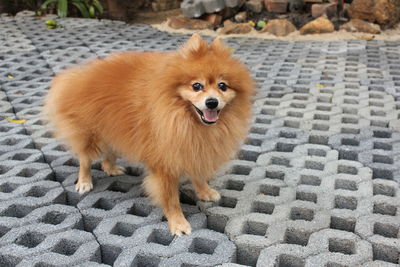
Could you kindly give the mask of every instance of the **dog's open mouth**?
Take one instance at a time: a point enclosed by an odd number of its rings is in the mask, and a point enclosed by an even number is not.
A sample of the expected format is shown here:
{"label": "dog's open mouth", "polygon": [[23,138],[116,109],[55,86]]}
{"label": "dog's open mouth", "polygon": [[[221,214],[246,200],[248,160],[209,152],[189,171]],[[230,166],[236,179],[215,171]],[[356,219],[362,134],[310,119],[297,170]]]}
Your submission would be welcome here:
{"label": "dog's open mouth", "polygon": [[216,123],[219,117],[220,110],[212,109],[214,110],[209,109],[201,110],[197,108],[197,107],[193,105],[196,111],[200,117],[203,123],[208,124],[212,124]]}

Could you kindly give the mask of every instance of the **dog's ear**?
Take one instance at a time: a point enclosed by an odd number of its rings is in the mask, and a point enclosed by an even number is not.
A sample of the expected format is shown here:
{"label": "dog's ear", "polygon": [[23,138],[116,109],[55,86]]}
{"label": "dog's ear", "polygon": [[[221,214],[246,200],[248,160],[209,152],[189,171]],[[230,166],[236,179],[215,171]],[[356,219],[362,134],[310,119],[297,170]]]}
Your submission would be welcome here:
{"label": "dog's ear", "polygon": [[188,41],[179,49],[179,53],[185,58],[189,58],[193,56],[200,55],[204,54],[207,50],[208,48],[208,44],[203,40],[199,34],[195,33],[194,33]]}
{"label": "dog's ear", "polygon": [[231,55],[231,50],[219,36],[215,38],[211,44],[211,50],[212,50],[219,53],[229,56]]}

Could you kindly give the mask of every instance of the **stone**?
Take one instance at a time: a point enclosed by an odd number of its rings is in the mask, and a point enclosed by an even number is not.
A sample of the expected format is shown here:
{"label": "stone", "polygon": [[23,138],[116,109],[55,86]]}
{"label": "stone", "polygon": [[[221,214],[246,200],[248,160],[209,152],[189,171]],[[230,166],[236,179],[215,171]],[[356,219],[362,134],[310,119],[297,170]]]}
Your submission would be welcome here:
{"label": "stone", "polygon": [[292,32],[296,31],[296,27],[289,21],[285,19],[275,19],[274,20],[270,20],[267,24],[260,32],[267,32],[273,34],[277,36],[286,36]]}
{"label": "stone", "polygon": [[228,20],[224,22],[224,27],[220,28],[218,31],[218,33],[223,34],[243,34],[251,32],[251,31],[253,28],[250,24],[246,23],[234,23]]}
{"label": "stone", "polygon": [[169,17],[168,20],[168,26],[174,29],[180,29],[184,28],[185,29],[196,30],[213,29],[213,24],[208,21],[203,20],[199,19],[192,19],[186,18],[182,16],[177,16],[179,17]]}
{"label": "stone", "polygon": [[289,5],[289,11],[292,12],[299,12],[303,11],[306,5],[304,1],[305,0],[290,0]]}
{"label": "stone", "polygon": [[288,4],[288,0],[264,0],[264,3],[266,7],[269,12],[278,13],[285,13],[287,12]]}
{"label": "stone", "polygon": [[358,19],[352,19],[347,23],[341,26],[340,28],[349,32],[361,32],[373,34],[378,34],[381,32],[380,27],[379,25],[371,23]]}
{"label": "stone", "polygon": [[386,27],[392,27],[400,21],[400,0],[354,0],[351,5],[348,11],[351,19],[360,19],[365,20],[371,22],[376,22]]}
{"label": "stone", "polygon": [[322,16],[308,23],[302,27],[300,29],[300,33],[301,35],[310,34],[329,33],[333,32],[334,30],[334,26],[330,20],[325,16]]}
{"label": "stone", "polygon": [[313,4],[311,9],[311,13],[313,18],[317,18],[325,14],[326,15],[329,17],[333,17],[336,14],[337,10],[337,5],[334,3],[326,3],[322,4]]}
{"label": "stone", "polygon": [[242,11],[242,12],[237,13],[234,18],[235,18],[235,21],[240,23],[241,22],[245,22],[247,18],[247,13],[246,11]]}
{"label": "stone", "polygon": [[245,3],[245,5],[247,10],[256,13],[260,13],[262,11],[263,7],[263,5],[262,0],[250,0]]}
{"label": "stone", "polygon": [[218,14],[212,13],[214,14],[208,14],[202,19],[211,23],[215,26],[217,26],[221,24],[222,20],[222,16]]}

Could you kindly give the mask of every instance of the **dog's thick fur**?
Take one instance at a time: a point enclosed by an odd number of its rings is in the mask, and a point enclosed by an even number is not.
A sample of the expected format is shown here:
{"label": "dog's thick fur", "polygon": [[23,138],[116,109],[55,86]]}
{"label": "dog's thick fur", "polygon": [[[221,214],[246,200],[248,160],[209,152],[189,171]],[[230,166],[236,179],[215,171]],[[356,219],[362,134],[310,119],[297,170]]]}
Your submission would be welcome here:
{"label": "dog's thick fur", "polygon": [[[130,161],[139,161],[145,163],[150,172],[144,183],[145,189],[155,203],[162,207],[172,233],[179,235],[192,232],[190,226],[184,217],[179,202],[178,189],[180,177],[185,175],[189,176],[200,199],[216,201],[220,198],[218,192],[210,188],[207,183],[219,166],[227,161],[234,155],[247,132],[251,108],[251,100],[254,90],[253,81],[244,65],[232,58],[229,50],[218,37],[209,45],[195,34],[178,51],[166,53],[147,52],[143,53],[127,52],[116,54],[104,59],[99,59],[85,65],[65,71],[55,77],[46,100],[45,111],[55,130],[55,136],[66,143],[79,158],[80,168],[76,189],[82,193],[90,191],[93,187],[90,171],[91,161],[103,157],[102,169],[111,175],[123,175],[123,169],[115,164],[116,157],[121,156]],[[224,105],[215,124],[208,125],[203,122],[193,106],[210,96],[218,98]],[[193,91],[192,84],[200,80],[204,85],[204,89],[199,92]],[[229,86],[228,90],[222,92],[216,85],[222,80]]]}

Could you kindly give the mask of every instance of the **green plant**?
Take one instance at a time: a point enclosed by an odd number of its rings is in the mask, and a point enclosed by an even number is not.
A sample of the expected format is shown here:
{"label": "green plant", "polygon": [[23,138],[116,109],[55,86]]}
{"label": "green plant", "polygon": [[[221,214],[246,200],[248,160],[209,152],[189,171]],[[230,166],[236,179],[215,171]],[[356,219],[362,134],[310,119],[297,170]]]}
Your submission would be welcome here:
{"label": "green plant", "polygon": [[68,13],[68,9],[71,5],[77,8],[80,12],[83,17],[88,18],[94,18],[103,13],[103,7],[99,0],[47,0],[41,5],[41,9],[47,9],[47,7],[51,4],[56,5],[57,9],[57,15],[60,17],[67,17]]}

